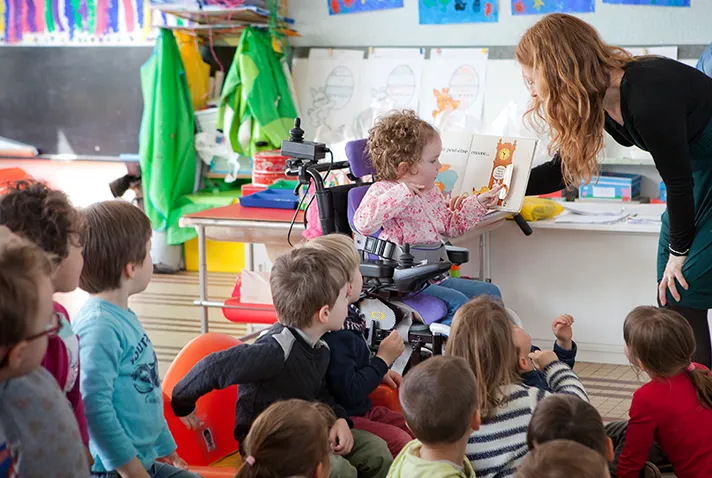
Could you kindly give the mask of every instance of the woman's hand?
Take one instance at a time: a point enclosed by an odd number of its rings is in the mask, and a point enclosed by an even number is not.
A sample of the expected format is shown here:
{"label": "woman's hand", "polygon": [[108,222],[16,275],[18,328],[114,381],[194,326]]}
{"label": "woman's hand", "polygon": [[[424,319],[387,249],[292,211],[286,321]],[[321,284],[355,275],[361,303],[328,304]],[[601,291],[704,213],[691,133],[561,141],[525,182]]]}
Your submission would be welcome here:
{"label": "woman's hand", "polygon": [[684,290],[687,290],[689,286],[682,273],[682,268],[688,256],[675,256],[670,254],[667,264],[658,288],[659,296],[659,301],[662,306],[666,305],[667,299],[666,295],[668,290],[669,290],[673,298],[679,302],[681,298],[676,285],[676,280],[682,286]]}

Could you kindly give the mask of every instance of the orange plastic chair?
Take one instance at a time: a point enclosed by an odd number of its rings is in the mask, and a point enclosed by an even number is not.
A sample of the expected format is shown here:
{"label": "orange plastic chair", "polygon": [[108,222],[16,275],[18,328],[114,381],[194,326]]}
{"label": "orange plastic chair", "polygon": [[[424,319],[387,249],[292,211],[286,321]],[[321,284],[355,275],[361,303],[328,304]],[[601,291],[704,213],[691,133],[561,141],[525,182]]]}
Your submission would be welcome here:
{"label": "orange plastic chair", "polygon": [[34,179],[27,173],[23,169],[17,168],[6,168],[4,169],[0,169],[0,194],[4,194],[10,184],[11,185],[17,181],[28,180]]}
{"label": "orange plastic chair", "polygon": [[277,317],[273,306],[266,304],[259,304],[243,303],[241,300],[241,277],[238,276],[232,293],[232,297],[224,301],[224,305],[241,307],[239,308],[223,308],[223,314],[226,319],[232,322],[240,323],[263,324],[270,325],[277,322]]}
{"label": "orange plastic chair", "polygon": [[191,469],[205,478],[225,476],[228,471],[233,477],[237,470],[233,468],[201,468],[200,473],[196,467],[207,467],[228,455],[235,453],[238,449],[238,443],[234,438],[235,407],[238,391],[236,386],[214,391],[200,398],[196,406],[197,413],[204,422],[209,433],[189,431],[174,414],[170,405],[170,398],[176,384],[202,359],[212,353],[228,349],[241,343],[238,339],[229,335],[217,333],[205,333],[190,341],[176,357],[166,373],[162,385],[164,404],[164,414],[170,430],[177,444],[177,454],[186,461]]}

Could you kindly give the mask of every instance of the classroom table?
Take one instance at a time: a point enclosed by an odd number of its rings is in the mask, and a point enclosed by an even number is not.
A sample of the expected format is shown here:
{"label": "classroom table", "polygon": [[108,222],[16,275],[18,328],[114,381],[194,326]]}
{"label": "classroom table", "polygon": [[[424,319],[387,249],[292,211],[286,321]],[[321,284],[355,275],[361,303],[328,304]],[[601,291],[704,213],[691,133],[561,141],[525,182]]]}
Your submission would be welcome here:
{"label": "classroom table", "polygon": [[[254,244],[277,245],[283,246],[287,244],[287,236],[295,210],[242,207],[239,203],[207,210],[184,216],[179,220],[182,227],[195,227],[198,234],[200,298],[193,303],[201,309],[201,333],[208,332],[208,307],[227,307],[222,302],[208,301],[206,242],[208,238],[218,241],[231,242],[243,242],[245,246],[245,261],[247,270],[254,270]],[[484,217],[478,226],[462,238],[466,240],[476,235],[480,235],[480,280],[490,280],[490,244],[489,235],[490,231],[502,224],[509,214],[501,212],[492,212]],[[303,212],[299,211],[290,238],[293,245],[303,241],[302,234],[304,230],[303,221]]]}

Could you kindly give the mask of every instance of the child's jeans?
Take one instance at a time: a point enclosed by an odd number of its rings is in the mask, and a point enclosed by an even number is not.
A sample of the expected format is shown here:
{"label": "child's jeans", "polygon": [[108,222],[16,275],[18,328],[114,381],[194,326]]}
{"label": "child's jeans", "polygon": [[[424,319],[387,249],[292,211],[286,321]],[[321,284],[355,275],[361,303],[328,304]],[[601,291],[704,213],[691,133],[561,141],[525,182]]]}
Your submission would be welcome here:
{"label": "child's jeans", "polygon": [[391,454],[384,440],[368,432],[357,429],[352,429],[354,443],[351,452],[344,456],[331,455],[331,470],[328,478],[385,478],[393,461]]}
{"label": "child's jeans", "polygon": [[367,431],[383,439],[386,443],[393,457],[397,456],[405,445],[414,439],[415,437],[406,425],[405,420],[402,414],[381,406],[373,406],[363,417],[350,417],[354,424],[354,428]]}
{"label": "child's jeans", "polygon": [[[155,462],[153,466],[147,470],[149,476],[153,478],[200,478],[199,476],[189,471],[180,469],[168,464],[159,462]],[[120,478],[119,472],[113,471],[112,472],[102,473],[91,473],[92,478]]]}
{"label": "child's jeans", "polygon": [[451,325],[452,320],[456,311],[463,305],[468,302],[471,298],[482,295],[501,298],[501,293],[498,287],[491,283],[474,280],[455,278],[450,278],[437,285],[431,285],[424,289],[422,293],[439,298],[447,305],[447,315],[439,322],[446,325]]}

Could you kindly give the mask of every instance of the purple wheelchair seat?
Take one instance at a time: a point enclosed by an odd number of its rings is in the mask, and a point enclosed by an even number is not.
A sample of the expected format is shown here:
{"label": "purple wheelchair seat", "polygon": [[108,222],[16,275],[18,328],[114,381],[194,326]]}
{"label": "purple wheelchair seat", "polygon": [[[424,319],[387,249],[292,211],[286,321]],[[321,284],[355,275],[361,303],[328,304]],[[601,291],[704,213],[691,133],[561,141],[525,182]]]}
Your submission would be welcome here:
{"label": "purple wheelchair seat", "polygon": [[[416,293],[405,297],[402,302],[418,312],[427,326],[442,319],[447,315],[447,307],[443,301],[435,297]],[[366,138],[347,142],[345,152],[354,176],[361,178],[375,172],[368,154]],[[353,223],[354,216],[370,185],[353,187],[348,192],[348,221],[353,231],[358,232]],[[381,230],[370,235],[374,237],[379,237]],[[370,259],[378,259],[376,255],[369,254]]]}

